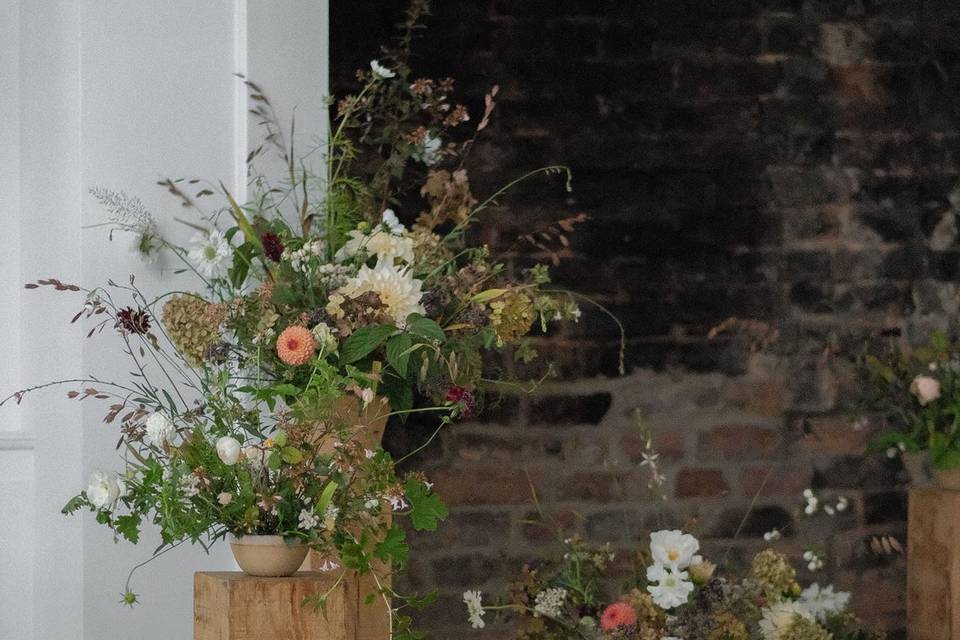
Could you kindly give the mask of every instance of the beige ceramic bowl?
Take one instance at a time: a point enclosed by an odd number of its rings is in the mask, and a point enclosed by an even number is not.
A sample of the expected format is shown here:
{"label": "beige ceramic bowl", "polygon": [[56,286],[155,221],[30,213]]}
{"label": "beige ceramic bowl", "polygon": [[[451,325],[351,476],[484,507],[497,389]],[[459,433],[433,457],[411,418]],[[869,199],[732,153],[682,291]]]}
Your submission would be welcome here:
{"label": "beige ceramic bowl", "polygon": [[261,577],[282,577],[292,575],[300,568],[309,550],[308,546],[298,541],[286,543],[281,535],[245,535],[241,537],[231,536],[230,545],[234,556],[241,569],[249,575]]}

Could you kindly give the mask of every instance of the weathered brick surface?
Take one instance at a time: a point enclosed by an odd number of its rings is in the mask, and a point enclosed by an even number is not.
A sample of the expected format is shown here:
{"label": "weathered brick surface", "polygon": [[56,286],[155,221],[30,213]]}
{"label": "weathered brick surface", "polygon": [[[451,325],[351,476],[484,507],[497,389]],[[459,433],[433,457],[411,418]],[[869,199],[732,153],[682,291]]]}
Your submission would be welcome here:
{"label": "weathered brick surface", "polygon": [[[903,562],[871,556],[866,545],[872,535],[903,535],[903,475],[898,462],[862,457],[871,428],[854,430],[842,416],[852,385],[848,359],[863,340],[885,334],[919,341],[960,313],[960,252],[957,235],[960,50],[960,4],[946,0],[723,0],[548,0],[442,0],[415,48],[424,75],[454,75],[475,113],[488,86],[501,85],[498,118],[471,155],[471,179],[481,193],[529,169],[553,162],[571,165],[575,179],[571,195],[552,181],[533,181],[510,194],[511,215],[495,210],[478,236],[495,247],[507,247],[518,229],[583,211],[593,218],[577,235],[554,279],[594,297],[622,318],[627,331],[626,378],[616,377],[617,328],[598,310],[585,305],[582,322],[554,333],[536,347],[561,373],[531,397],[510,397],[477,423],[456,425],[409,463],[429,472],[452,505],[451,532],[419,540],[411,584],[439,586],[445,604],[426,621],[443,636],[465,631],[459,595],[468,578],[479,588],[495,588],[513,564],[548,554],[552,538],[531,530],[531,485],[544,509],[569,531],[623,545],[648,527],[695,521],[711,554],[742,566],[769,526],[788,526],[787,549],[799,558],[806,538],[829,556],[823,573],[803,576],[858,590],[853,604],[869,622],[894,631],[903,625]],[[372,57],[403,9],[404,1],[332,2],[332,76],[337,90]],[[636,408],[654,431],[671,502],[665,514],[639,465],[643,444],[630,416]],[[778,340],[765,355],[751,353],[752,333],[706,335],[729,315],[762,320],[778,331]],[[825,496],[848,495],[851,508],[841,517],[804,517],[799,492],[810,485]],[[388,446],[407,451],[430,437],[433,425],[413,423],[389,429]],[[541,371],[507,362],[504,369],[522,376]],[[516,268],[536,260],[537,255],[508,256]],[[755,513],[744,522],[743,515],[758,492]]]}

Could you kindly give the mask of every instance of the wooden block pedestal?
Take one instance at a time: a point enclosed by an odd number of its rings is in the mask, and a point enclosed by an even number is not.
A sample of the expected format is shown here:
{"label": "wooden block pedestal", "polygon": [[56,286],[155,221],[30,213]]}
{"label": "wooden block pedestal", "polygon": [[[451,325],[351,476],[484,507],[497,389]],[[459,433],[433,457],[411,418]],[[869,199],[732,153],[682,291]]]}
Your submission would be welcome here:
{"label": "wooden block pedestal", "polygon": [[[305,597],[330,591],[337,579],[338,573],[300,573],[284,578],[257,578],[238,572],[197,572],[194,579],[194,640],[389,640],[389,619],[385,624],[371,624],[370,616],[374,613],[373,606],[365,604],[366,595],[356,577],[342,580],[327,596],[327,616],[310,606],[301,606]],[[376,610],[386,609],[386,604]]]}
{"label": "wooden block pedestal", "polygon": [[907,608],[909,640],[960,640],[960,492],[935,488],[912,489],[909,498]]}

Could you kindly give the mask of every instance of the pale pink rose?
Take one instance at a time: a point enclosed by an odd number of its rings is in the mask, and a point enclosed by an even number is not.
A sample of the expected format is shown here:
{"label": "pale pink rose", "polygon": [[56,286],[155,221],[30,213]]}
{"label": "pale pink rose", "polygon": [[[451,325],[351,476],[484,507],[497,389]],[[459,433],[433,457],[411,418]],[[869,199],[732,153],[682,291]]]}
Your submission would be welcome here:
{"label": "pale pink rose", "polygon": [[216,497],[220,505],[225,506],[229,505],[233,500],[233,494],[226,492],[222,492]]}
{"label": "pale pink rose", "polygon": [[928,376],[918,375],[911,384],[910,390],[917,398],[921,406],[925,406],[939,398],[941,394],[940,382],[936,379]]}

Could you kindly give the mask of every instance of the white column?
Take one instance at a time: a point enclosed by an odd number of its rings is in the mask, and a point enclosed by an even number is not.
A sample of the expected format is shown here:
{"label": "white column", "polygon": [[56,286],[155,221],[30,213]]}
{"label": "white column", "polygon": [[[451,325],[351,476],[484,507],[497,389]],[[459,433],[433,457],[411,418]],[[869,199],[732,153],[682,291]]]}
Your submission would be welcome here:
{"label": "white column", "polygon": [[[298,128],[308,137],[323,134],[327,44],[327,0],[137,0],[47,0],[40,2],[19,1],[0,7],[0,71],[5,89],[0,95],[3,124],[4,148],[0,149],[0,184],[17,184],[20,190],[4,188],[5,211],[0,216],[6,240],[22,250],[0,252],[0,349],[3,390],[55,378],[92,374],[125,380],[129,369],[110,330],[87,341],[83,327],[68,322],[83,302],[77,294],[22,290],[22,282],[51,277],[88,286],[137,274],[138,285],[150,292],[191,287],[189,281],[172,273],[172,263],[144,267],[127,250],[126,237],[109,244],[104,229],[83,228],[104,221],[104,213],[87,192],[96,185],[139,196],[169,235],[183,239],[191,234],[171,219],[191,215],[154,183],[165,177],[197,177],[221,180],[239,193],[249,141],[256,139],[246,116],[246,103],[234,72],[243,72],[266,88],[282,111],[296,104]],[[137,546],[118,542],[87,513],[69,518],[58,513],[64,502],[82,488],[92,468],[120,468],[113,447],[118,437],[116,426],[101,423],[106,405],[65,400],[63,389],[26,398],[21,406],[0,408],[0,460],[16,477],[0,479],[0,502],[22,496],[16,518],[0,522],[0,598],[7,612],[0,619],[0,640],[190,638],[192,631],[192,572],[233,566],[225,544],[208,557],[199,548],[179,548],[140,571],[133,585],[144,603],[131,610],[118,604],[128,568],[149,556],[159,539],[152,531]]]}

